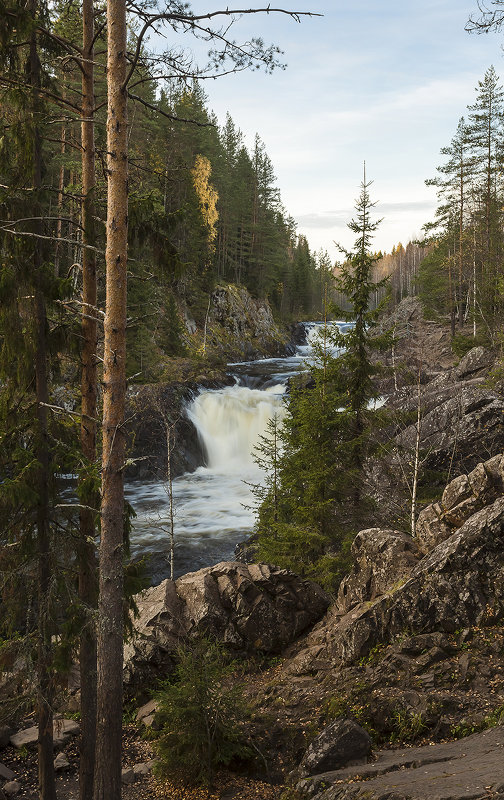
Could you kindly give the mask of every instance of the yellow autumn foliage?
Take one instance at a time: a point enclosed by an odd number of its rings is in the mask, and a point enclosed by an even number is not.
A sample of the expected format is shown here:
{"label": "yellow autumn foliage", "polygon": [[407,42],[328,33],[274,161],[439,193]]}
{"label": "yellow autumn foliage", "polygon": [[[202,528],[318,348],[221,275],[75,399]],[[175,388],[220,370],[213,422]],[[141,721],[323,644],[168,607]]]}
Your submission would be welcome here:
{"label": "yellow autumn foliage", "polygon": [[197,155],[194,166],[191,171],[194,186],[199,202],[200,207],[204,222],[208,230],[208,240],[211,246],[217,235],[216,225],[218,220],[218,213],[217,209],[218,193],[209,181],[212,169],[209,159],[201,155]]}

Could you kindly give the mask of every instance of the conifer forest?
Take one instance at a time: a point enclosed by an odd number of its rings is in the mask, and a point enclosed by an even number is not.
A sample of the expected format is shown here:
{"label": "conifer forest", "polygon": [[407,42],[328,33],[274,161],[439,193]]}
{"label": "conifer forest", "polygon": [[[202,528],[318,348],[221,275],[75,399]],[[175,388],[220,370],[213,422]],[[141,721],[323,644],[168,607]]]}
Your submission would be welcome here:
{"label": "conifer forest", "polygon": [[[346,221],[354,242],[334,257],[324,248],[314,249],[283,202],[275,168],[259,129],[251,140],[234,120],[232,108],[219,120],[205,91],[211,82],[234,73],[257,71],[275,75],[285,67],[281,47],[241,33],[240,22],[273,16],[289,25],[323,24],[315,4],[302,11],[271,7],[195,9],[180,0],[128,2],[124,0],[0,0],[0,797],[95,800],[147,798],[343,798],[304,786],[302,754],[326,724],[347,716],[377,743],[404,744],[428,735],[429,720],[394,706],[387,740],[356,705],[359,692],[299,700],[286,723],[282,697],[272,699],[283,658],[295,664],[282,678],[290,687],[313,673],[285,649],[354,591],[362,536],[371,530],[395,534],[412,562],[425,554],[425,509],[440,508],[452,483],[504,451],[500,422],[481,421],[470,454],[464,453],[462,411],[453,435],[454,410],[446,413],[435,432],[428,413],[455,395],[465,401],[484,372],[492,409],[501,403],[504,296],[504,90],[498,68],[489,65],[426,183],[438,200],[419,234],[379,250],[380,206],[369,166],[356,174],[353,210]],[[466,24],[474,32],[499,32],[504,20],[501,0],[493,0]],[[385,644],[371,638],[357,661],[362,674],[372,668]],[[457,515],[435,511],[437,530],[458,531]],[[375,574],[359,596],[368,605],[382,594]],[[405,611],[403,629],[435,636],[424,622],[416,629]],[[390,596],[404,584],[400,551]],[[480,510],[468,488],[461,501]],[[471,399],[469,410],[484,408],[487,401]],[[308,658],[324,661],[318,643]],[[257,607],[260,622],[242,621]],[[445,632],[472,628],[462,621]],[[446,389],[448,373],[460,383]]]}

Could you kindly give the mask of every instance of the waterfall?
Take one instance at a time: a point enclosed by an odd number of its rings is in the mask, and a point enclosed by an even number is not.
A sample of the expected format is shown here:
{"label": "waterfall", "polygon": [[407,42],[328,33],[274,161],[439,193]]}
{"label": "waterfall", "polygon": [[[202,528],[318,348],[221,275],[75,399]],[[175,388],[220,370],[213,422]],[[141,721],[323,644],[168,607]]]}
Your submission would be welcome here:
{"label": "waterfall", "polygon": [[[237,385],[218,390],[202,391],[188,407],[187,414],[195,426],[206,453],[207,463],[192,473],[187,473],[175,479],[173,485],[175,512],[175,576],[224,560],[233,560],[235,546],[252,531],[254,523],[254,501],[250,484],[259,484],[264,476],[254,460],[254,448],[267,432],[268,422],[275,414],[282,417],[285,412],[282,396],[286,386],[278,385],[259,390]],[[166,485],[156,482],[137,482],[126,487],[128,500],[133,503],[137,514],[132,537],[132,550],[136,556],[148,556],[148,570],[154,583],[166,577],[169,542],[168,496]]]}
{"label": "waterfall", "polygon": [[220,474],[233,473],[237,470],[243,472],[248,472],[254,465],[254,449],[259,444],[261,436],[266,434],[269,421],[275,416],[282,418],[285,412],[282,396],[286,386],[279,384],[263,390],[251,389],[237,385],[220,390],[203,392],[194,400],[187,412],[197,431],[207,456],[207,469]]}
{"label": "waterfall", "polygon": [[[255,502],[250,485],[261,483],[264,476],[254,460],[254,449],[267,433],[268,423],[275,414],[281,419],[285,414],[284,394],[287,382],[311,361],[313,344],[321,332],[322,323],[305,323],[306,344],[297,347],[296,353],[286,358],[273,358],[252,362],[228,365],[238,384],[217,390],[203,390],[193,400],[185,411],[195,426],[206,455],[206,464],[175,479],[173,485],[175,512],[175,576],[221,561],[233,559],[235,546],[244,540],[253,529]],[[169,540],[168,494],[164,483],[139,481],[127,485],[126,493],[137,514],[131,538],[132,552],[137,556],[148,556],[148,572],[154,582],[166,577]],[[352,323],[335,322],[343,333]]]}

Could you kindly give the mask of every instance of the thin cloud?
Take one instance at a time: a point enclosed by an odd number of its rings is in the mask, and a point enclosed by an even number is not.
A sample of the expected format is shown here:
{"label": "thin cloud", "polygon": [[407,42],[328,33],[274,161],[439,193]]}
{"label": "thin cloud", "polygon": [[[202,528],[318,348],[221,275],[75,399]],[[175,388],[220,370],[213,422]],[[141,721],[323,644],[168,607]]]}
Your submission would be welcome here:
{"label": "thin cloud", "polygon": [[406,201],[404,202],[378,202],[376,206],[376,212],[382,214],[401,213],[408,214],[412,212],[422,212],[429,213],[433,208],[435,203],[427,201]]}
{"label": "thin cloud", "polygon": [[[298,224],[304,228],[321,229],[344,228],[355,214],[355,209],[349,207],[344,209],[319,213],[310,213],[298,215],[295,218]],[[432,211],[434,203],[426,201],[406,201],[404,202],[378,202],[374,210],[378,216],[382,216],[402,214],[409,215],[412,213],[428,213]]]}
{"label": "thin cloud", "polygon": [[327,214],[319,213],[311,213],[299,215],[295,217],[298,224],[304,228],[323,229],[341,228],[346,227],[352,213],[351,209],[338,212],[328,212]]}

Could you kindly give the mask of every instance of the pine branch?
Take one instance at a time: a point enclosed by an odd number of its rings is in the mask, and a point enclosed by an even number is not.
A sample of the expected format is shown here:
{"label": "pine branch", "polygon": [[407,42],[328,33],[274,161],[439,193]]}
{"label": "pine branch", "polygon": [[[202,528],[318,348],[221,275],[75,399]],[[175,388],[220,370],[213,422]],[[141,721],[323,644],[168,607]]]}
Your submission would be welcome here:
{"label": "pine branch", "polygon": [[32,87],[22,81],[12,79],[1,75],[0,78],[0,85],[20,87],[39,97],[45,97],[54,101],[58,105],[66,106],[73,109],[80,114],[81,110],[79,106],[66,99],[55,94],[41,87]]}
{"label": "pine branch", "polygon": [[140,103],[151,110],[155,111],[171,121],[187,123],[200,127],[216,127],[214,123],[205,123],[180,117],[173,115],[150,103],[143,98],[128,92],[128,97]]}
{"label": "pine branch", "polygon": [[89,419],[97,423],[100,421],[88,415],[75,412],[68,410],[63,407],[58,406],[42,402],[39,405],[53,411],[64,414],[79,418],[80,419],[84,418]]}
{"label": "pine branch", "polygon": [[[210,20],[216,17],[230,16],[233,17],[239,15],[261,13],[280,13],[289,16],[299,23],[301,16],[324,16],[314,12],[296,12],[278,8],[272,8],[269,6],[265,8],[251,9],[236,9],[232,10],[228,8],[202,15],[189,15],[168,13],[164,13],[150,16],[146,21],[142,29],[138,35],[136,52],[132,60],[131,66],[122,88],[126,89],[137,65],[142,49],[143,40],[148,31],[152,27],[158,22],[162,21],[185,24],[192,28],[199,27],[195,23],[205,20]],[[218,32],[211,32],[212,37],[218,37]]]}
{"label": "pine branch", "polygon": [[11,228],[0,225],[0,230],[15,236],[34,238],[38,240],[44,240],[54,242],[61,242],[69,244],[93,251],[101,255],[105,255],[105,251],[90,245],[84,244],[79,241],[63,237],[51,236],[25,231],[18,231]]}

